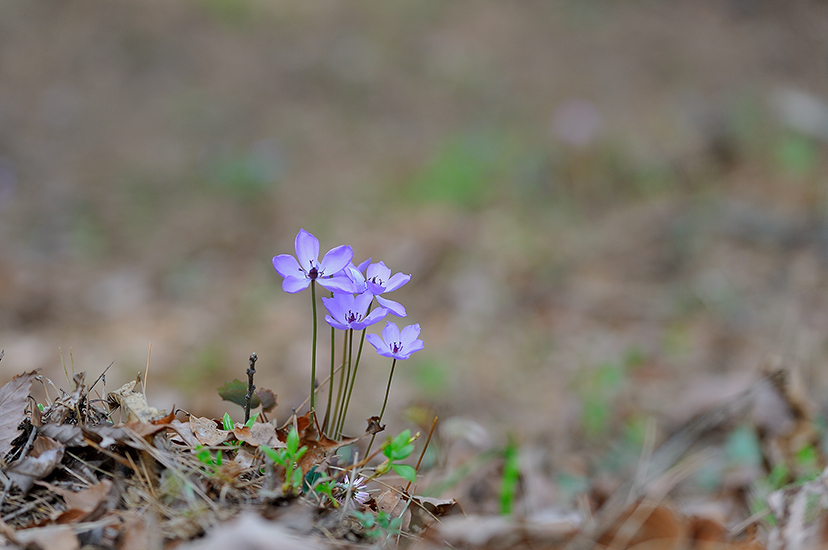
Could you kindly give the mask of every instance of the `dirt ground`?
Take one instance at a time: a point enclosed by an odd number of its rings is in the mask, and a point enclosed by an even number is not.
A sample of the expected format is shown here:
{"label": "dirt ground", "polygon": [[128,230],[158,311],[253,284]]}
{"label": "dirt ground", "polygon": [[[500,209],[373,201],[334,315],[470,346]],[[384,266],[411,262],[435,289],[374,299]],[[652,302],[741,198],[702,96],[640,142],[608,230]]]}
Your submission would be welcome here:
{"label": "dirt ground", "polygon": [[[259,383],[278,394],[277,418],[284,419],[306,398],[310,344],[309,297],[284,293],[270,258],[291,252],[299,227],[318,235],[324,249],[350,243],[359,262],[369,256],[413,277],[394,297],[422,327],[426,350],[400,366],[387,418],[393,433],[441,418],[434,468],[450,470],[465,458],[504,446],[510,435],[526,447],[525,469],[548,483],[521,502],[527,507],[568,506],[583,483],[615,485],[638,461],[646,440],[657,446],[699,414],[735,402],[765,374],[781,368],[796,382],[813,424],[825,428],[828,390],[828,187],[828,6],[816,1],[732,0],[623,2],[269,2],[262,0],[206,0],[183,2],[0,3],[0,338],[2,378],[38,367],[61,386],[65,368],[99,373],[111,362],[106,384],[115,389],[149,366],[148,397],[154,405],[218,418],[232,406],[217,399],[216,388],[231,378],[243,378],[250,352],[259,354]],[[745,429],[761,442],[762,405],[750,420],[736,414],[715,442],[726,451],[690,483],[689,495],[738,486],[727,475],[768,476],[766,454],[734,459]],[[379,408],[389,363],[366,356],[351,415],[353,434]],[[469,511],[496,511],[496,500],[461,498],[472,489],[461,482],[449,488]],[[824,428],[816,447],[824,452]]]}

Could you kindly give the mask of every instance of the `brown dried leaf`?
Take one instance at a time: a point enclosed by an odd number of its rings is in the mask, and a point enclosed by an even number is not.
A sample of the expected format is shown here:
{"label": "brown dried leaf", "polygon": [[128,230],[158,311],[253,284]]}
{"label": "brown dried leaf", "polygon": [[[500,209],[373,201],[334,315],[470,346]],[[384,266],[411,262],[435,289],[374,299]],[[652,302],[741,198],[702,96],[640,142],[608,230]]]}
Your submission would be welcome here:
{"label": "brown dried leaf", "polygon": [[410,508],[412,514],[411,523],[411,529],[419,528],[421,529],[428,526],[439,518],[462,513],[462,509],[455,499],[441,499],[417,496],[413,496]]}
{"label": "brown dried leaf", "polygon": [[286,445],[279,440],[274,426],[269,423],[256,423],[249,427],[237,425],[233,432],[237,440],[242,441],[250,445],[258,447],[263,444],[270,446],[272,448],[284,447]]}
{"label": "brown dried leaf", "polygon": [[171,422],[169,426],[176,434],[171,437],[170,440],[176,443],[184,444],[192,448],[196,447],[201,444],[194,434],[191,425],[189,421],[185,423],[176,419]]}
{"label": "brown dried leaf", "polygon": [[305,536],[299,536],[284,525],[278,522],[268,521],[251,512],[245,512],[233,520],[216,526],[209,530],[205,537],[178,546],[177,550],[224,550],[228,548],[242,549],[265,548],[270,548],[282,550],[321,550],[331,547],[320,540]]}
{"label": "brown dried leaf", "polygon": [[111,481],[105,479],[81,491],[74,492],[68,489],[43,482],[38,483],[61,496],[66,503],[68,508],[55,519],[56,523],[68,523],[88,520],[102,508],[109,495],[113,485]]}
{"label": "brown dried leaf", "polygon": [[229,438],[230,432],[219,429],[215,421],[204,417],[190,416],[189,422],[192,432],[196,438],[202,445],[211,446],[219,445]]}
{"label": "brown dried leaf", "polygon": [[71,526],[65,525],[49,525],[51,526],[20,530],[15,532],[15,538],[17,542],[23,544],[27,548],[33,547],[51,550],[78,550],[80,547],[80,543]]}
{"label": "brown dried leaf", "polygon": [[142,393],[135,391],[135,387],[138,381],[134,380],[107,394],[107,400],[116,404],[122,408],[126,413],[128,422],[131,421],[150,422],[164,418],[166,413],[148,405],[145,397]]}
{"label": "brown dried leaf", "polygon": [[26,493],[30,490],[35,481],[47,477],[61,462],[65,448],[63,444],[44,436],[40,436],[35,439],[31,452],[23,459],[14,463],[6,469],[6,473],[12,481]]}
{"label": "brown dried leaf", "polygon": [[80,447],[87,446],[84,440],[83,431],[80,426],[68,424],[45,424],[39,428],[38,433],[42,435],[53,439],[62,443],[68,447]]}
{"label": "brown dried leaf", "polygon": [[20,435],[18,427],[26,415],[25,411],[32,383],[38,371],[31,371],[14,377],[0,389],[0,456],[5,456],[11,449],[11,442]]}

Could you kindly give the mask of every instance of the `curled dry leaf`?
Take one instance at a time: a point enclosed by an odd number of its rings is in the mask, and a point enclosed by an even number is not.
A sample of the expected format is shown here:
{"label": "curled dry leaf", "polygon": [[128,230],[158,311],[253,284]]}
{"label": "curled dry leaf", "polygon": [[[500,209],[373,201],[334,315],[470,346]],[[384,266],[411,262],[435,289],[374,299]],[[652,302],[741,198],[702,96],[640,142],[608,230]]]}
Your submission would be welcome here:
{"label": "curled dry leaf", "polygon": [[251,427],[247,427],[237,424],[233,431],[237,440],[242,441],[250,445],[257,447],[263,444],[267,445],[273,448],[284,447],[284,443],[278,439],[275,427],[269,423],[254,423]]}
{"label": "curled dry leaf", "polygon": [[462,509],[455,499],[440,499],[427,497],[413,496],[412,495],[410,509],[412,515],[410,528],[413,530],[418,529],[424,529],[440,518],[462,513]]}
{"label": "curled dry leaf", "polygon": [[107,394],[107,399],[110,403],[114,403],[125,411],[127,421],[151,422],[165,417],[166,413],[148,405],[145,397],[142,393],[135,391],[135,387],[138,381],[134,380]]}
{"label": "curled dry leaf", "polygon": [[207,446],[213,446],[221,444],[229,438],[231,432],[219,429],[215,421],[204,417],[190,416],[189,422],[191,431],[200,444]]}
{"label": "curled dry leaf", "polygon": [[50,475],[62,460],[65,448],[63,444],[44,436],[40,436],[35,439],[31,452],[24,458],[16,462],[5,470],[9,478],[25,493],[29,491],[36,480],[40,480]]}
{"label": "curled dry leaf", "polygon": [[56,523],[68,523],[93,520],[104,507],[113,486],[111,481],[105,479],[80,491],[72,491],[68,489],[43,482],[38,482],[38,484],[61,496],[67,505],[67,509],[58,515],[55,519]]}
{"label": "curled dry leaf", "polygon": [[0,456],[5,456],[11,449],[11,443],[19,434],[18,427],[26,416],[25,412],[32,383],[38,371],[31,371],[14,377],[0,389]]}
{"label": "curled dry leaf", "polygon": [[259,398],[262,409],[265,413],[271,412],[277,405],[277,396],[269,389],[262,388],[258,390],[257,389],[256,394]]}
{"label": "curled dry leaf", "polygon": [[[307,452],[297,463],[305,475],[315,466],[320,464],[341,447],[355,443],[364,437],[371,434],[367,433],[359,438],[343,438],[337,441],[329,438],[318,431],[315,424],[311,423],[310,412],[296,419],[297,432],[299,436],[299,447],[307,447]],[[292,425],[288,424],[277,433],[280,441],[285,442]]]}
{"label": "curled dry leaf", "polygon": [[32,547],[53,550],[77,550],[81,547],[77,536],[75,535],[73,527],[68,525],[49,525],[51,526],[20,530],[15,533],[16,542],[21,544],[28,548]]}

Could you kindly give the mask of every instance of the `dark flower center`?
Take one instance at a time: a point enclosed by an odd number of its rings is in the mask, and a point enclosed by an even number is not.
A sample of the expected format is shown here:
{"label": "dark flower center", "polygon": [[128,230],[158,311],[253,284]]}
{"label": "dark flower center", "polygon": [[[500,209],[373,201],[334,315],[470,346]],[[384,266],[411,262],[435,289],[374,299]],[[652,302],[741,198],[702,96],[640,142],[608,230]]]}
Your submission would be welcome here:
{"label": "dark flower center", "polygon": [[398,354],[402,351],[403,347],[402,343],[400,342],[395,342],[391,344],[390,348],[392,352],[393,353]]}
{"label": "dark flower center", "polygon": [[345,319],[349,324],[360,320],[361,319],[361,315],[350,310],[349,310],[347,314],[345,315]]}
{"label": "dark flower center", "polygon": [[308,277],[312,280],[316,280],[319,275],[319,271],[318,271],[317,267],[312,267],[308,272]]}

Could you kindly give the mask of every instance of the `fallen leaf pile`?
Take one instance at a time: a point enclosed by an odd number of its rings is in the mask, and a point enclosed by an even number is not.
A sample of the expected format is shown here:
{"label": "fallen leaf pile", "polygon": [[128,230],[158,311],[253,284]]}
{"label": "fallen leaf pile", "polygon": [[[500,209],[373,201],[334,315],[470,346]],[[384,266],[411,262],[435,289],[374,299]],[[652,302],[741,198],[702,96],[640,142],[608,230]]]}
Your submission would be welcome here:
{"label": "fallen leaf pile", "polygon": [[[18,375],[0,389],[0,450],[2,454],[0,509],[2,548],[55,550],[104,549],[339,548],[396,546],[424,550],[453,549],[658,550],[767,550],[828,548],[828,470],[809,481],[797,482],[795,447],[816,442],[809,403],[784,371],[763,377],[748,392],[685,423],[639,464],[637,476],[608,490],[596,482],[582,493],[581,505],[568,509],[537,506],[512,515],[465,514],[463,500],[472,509],[502,477],[498,458],[463,479],[470,485],[455,484],[458,499],[421,496],[382,480],[363,501],[340,506],[320,498],[281,493],[284,469],[267,460],[260,447],[284,448],[289,431],[296,428],[300,446],[307,448],[297,465],[305,475],[335,472],[336,452],[382,430],[376,418],[370,419],[364,436],[335,440],[324,436],[311,415],[293,416],[281,427],[275,421],[233,425],[179,411],[164,411],[148,405],[138,379],[96,399],[82,372],[72,378],[73,387],[40,406],[30,395],[34,381],[44,381],[35,371]],[[704,512],[681,500],[676,489],[695,467],[694,457],[717,433],[748,418],[758,429],[765,461],[788,465],[789,482],[766,496],[767,509],[751,515],[744,511],[745,493],[734,489],[720,499],[731,502],[730,513]],[[394,528],[381,531],[357,519],[349,509],[395,520]],[[528,464],[521,469],[522,498],[545,483]],[[821,450],[814,459],[821,470],[825,465]]]}

